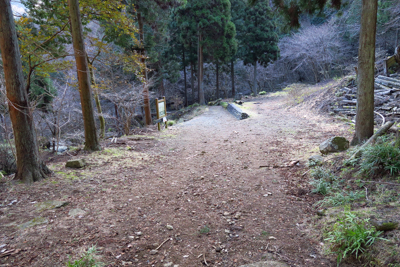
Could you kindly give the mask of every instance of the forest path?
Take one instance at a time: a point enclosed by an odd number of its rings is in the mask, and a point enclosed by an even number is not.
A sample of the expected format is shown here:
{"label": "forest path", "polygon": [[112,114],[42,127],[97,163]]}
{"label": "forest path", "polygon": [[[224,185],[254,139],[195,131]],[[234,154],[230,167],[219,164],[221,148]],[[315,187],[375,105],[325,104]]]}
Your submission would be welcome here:
{"label": "forest path", "polygon": [[[301,190],[294,192],[295,196],[288,193],[288,182],[292,185],[298,183],[299,189],[303,183],[290,176],[301,171],[302,167],[284,168],[272,168],[288,164],[292,161],[300,161],[300,166],[304,166],[312,151],[317,152],[319,144],[326,139],[336,134],[345,134],[345,130],[335,123],[329,122],[327,118],[321,117],[304,108],[286,110],[283,98],[261,98],[256,101],[244,103],[242,109],[250,115],[248,119],[239,121],[221,107],[210,107],[204,114],[184,123],[176,125],[173,130],[176,137],[165,142],[172,155],[168,160],[171,167],[166,170],[167,177],[174,177],[175,183],[185,187],[179,206],[188,212],[193,211],[198,228],[206,226],[212,230],[208,246],[212,245],[226,248],[225,253],[213,255],[215,262],[221,262],[223,266],[238,266],[242,263],[254,262],[269,259],[281,260],[293,266],[310,266],[335,265],[319,254],[319,242],[312,239],[306,229],[314,214],[305,200],[299,197],[307,192]],[[170,217],[173,222],[179,224],[181,229],[193,229],[193,221]],[[271,168],[259,168],[260,166],[271,166]]]}
{"label": "forest path", "polygon": [[[215,266],[236,267],[252,263],[269,260],[279,261],[292,266],[336,266],[336,261],[320,254],[320,240],[315,240],[309,226],[315,218],[315,211],[309,206],[315,196],[309,193],[308,180],[300,175],[306,171],[305,165],[309,156],[316,153],[321,142],[334,135],[343,135],[348,137],[349,133],[343,125],[333,122],[331,118],[315,114],[306,107],[286,109],[284,98],[264,97],[244,103],[243,108],[251,118],[239,121],[221,107],[207,107],[204,114],[160,132],[154,128],[138,130],[141,135],[117,138],[116,142],[103,141],[103,151],[88,153],[81,150],[69,152],[51,159],[47,163],[55,173],[52,177],[29,186],[7,182],[0,183],[0,243],[2,251],[0,255],[0,266],[64,266],[69,259],[76,260],[82,251],[93,245],[97,246],[101,260],[109,266],[123,266],[188,267]],[[65,168],[65,161],[71,158],[85,158],[89,165],[81,169]],[[281,167],[294,160],[299,160],[299,166]]]}

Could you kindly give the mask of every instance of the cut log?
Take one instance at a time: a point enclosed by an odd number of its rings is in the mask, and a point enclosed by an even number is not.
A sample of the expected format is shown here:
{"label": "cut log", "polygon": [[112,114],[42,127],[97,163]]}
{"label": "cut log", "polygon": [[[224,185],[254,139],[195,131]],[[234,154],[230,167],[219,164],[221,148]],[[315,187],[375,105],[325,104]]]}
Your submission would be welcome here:
{"label": "cut log", "polygon": [[345,87],[340,90],[345,91],[349,93],[352,92],[352,89]]}
{"label": "cut log", "polygon": [[242,111],[239,107],[234,104],[230,103],[227,108],[228,111],[238,119],[241,120],[248,118],[249,116],[248,114]]}
{"label": "cut log", "polygon": [[396,83],[400,83],[400,80],[397,79],[393,77],[389,77],[380,75],[376,78],[380,79]]}
{"label": "cut log", "polygon": [[364,148],[368,145],[375,142],[378,137],[384,134],[392,127],[395,122],[394,121],[390,121],[386,123],[379,129],[379,130],[362,145],[349,159],[350,160],[355,159],[353,158],[360,157],[361,155],[363,147]]}
{"label": "cut log", "polygon": [[376,77],[375,82],[391,88],[395,87],[396,88],[400,88],[400,82],[389,81],[387,80],[377,78]]}
{"label": "cut log", "polygon": [[391,88],[375,82],[375,87],[379,89],[377,90],[375,88],[375,91],[377,91],[380,89],[390,90]]}
{"label": "cut log", "polygon": [[390,95],[392,92],[391,88],[390,90],[383,90],[375,91],[375,93],[373,94],[380,96],[386,95]]}
{"label": "cut log", "polygon": [[357,100],[342,100],[341,102],[340,100],[340,104],[345,104],[356,105],[357,104]]}

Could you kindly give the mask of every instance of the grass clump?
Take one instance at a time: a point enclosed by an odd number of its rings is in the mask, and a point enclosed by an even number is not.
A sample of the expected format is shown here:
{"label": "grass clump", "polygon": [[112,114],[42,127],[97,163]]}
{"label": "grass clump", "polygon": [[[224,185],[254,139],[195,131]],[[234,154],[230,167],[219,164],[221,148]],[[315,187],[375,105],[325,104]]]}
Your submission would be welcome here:
{"label": "grass clump", "polygon": [[202,227],[199,231],[199,234],[208,234],[210,232],[210,228],[207,226]]}
{"label": "grass clump", "polygon": [[67,261],[69,262],[65,265],[68,267],[101,267],[105,265],[104,263],[98,261],[96,258],[98,251],[96,246],[92,246],[85,252],[83,254],[80,259],[73,261],[75,262]]}
{"label": "grass clump", "polygon": [[370,175],[374,175],[378,173],[383,172],[390,173],[391,176],[398,174],[400,171],[400,149],[386,142],[372,146],[367,146],[363,151],[361,160],[360,165],[360,173]]}
{"label": "grass clump", "polygon": [[172,126],[176,124],[176,121],[172,120],[168,120],[167,123],[168,126]]}
{"label": "grass clump", "polygon": [[332,190],[336,189],[337,185],[337,179],[338,179],[333,173],[326,169],[322,167],[317,167],[311,170],[311,175],[314,179],[309,183],[315,188],[311,191],[314,193],[320,194],[325,196],[329,194]]}
{"label": "grass clump", "polygon": [[330,206],[332,207],[346,205],[358,200],[365,198],[365,193],[360,191],[352,191],[347,193],[345,192],[337,192],[324,198],[324,199],[319,202],[322,206]]}
{"label": "grass clump", "polygon": [[263,91],[259,92],[259,95],[266,95],[268,93],[266,91]]}
{"label": "grass clump", "polygon": [[316,194],[326,195],[330,192],[331,186],[331,184],[321,179],[322,180],[313,180],[309,183],[315,188],[312,191],[312,193],[318,193]]}
{"label": "grass clump", "polygon": [[228,107],[228,103],[226,102],[220,102],[220,104],[223,108],[227,108]]}
{"label": "grass clump", "polygon": [[378,232],[373,226],[369,227],[368,224],[369,219],[360,219],[353,213],[348,209],[344,211],[344,216],[338,218],[340,219],[335,223],[332,230],[327,233],[327,237],[325,240],[332,244],[330,248],[331,252],[337,254],[337,264],[338,264],[349,255],[355,255],[357,259],[360,255],[362,253],[378,239],[383,239],[378,236],[383,232]]}

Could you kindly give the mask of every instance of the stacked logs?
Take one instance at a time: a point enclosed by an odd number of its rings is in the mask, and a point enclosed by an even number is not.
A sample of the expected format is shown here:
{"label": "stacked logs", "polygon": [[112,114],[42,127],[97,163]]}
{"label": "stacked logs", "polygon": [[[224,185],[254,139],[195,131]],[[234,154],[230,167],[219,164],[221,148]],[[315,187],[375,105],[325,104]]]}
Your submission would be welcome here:
{"label": "stacked logs", "polygon": [[[393,74],[388,77],[380,75],[375,78],[375,88],[374,92],[375,106],[375,114],[382,118],[383,117],[387,120],[400,119],[400,74]],[[343,114],[350,116],[356,116],[357,92],[357,86],[349,87],[344,87],[338,90],[336,94],[336,98],[331,105],[331,109],[334,113]]]}

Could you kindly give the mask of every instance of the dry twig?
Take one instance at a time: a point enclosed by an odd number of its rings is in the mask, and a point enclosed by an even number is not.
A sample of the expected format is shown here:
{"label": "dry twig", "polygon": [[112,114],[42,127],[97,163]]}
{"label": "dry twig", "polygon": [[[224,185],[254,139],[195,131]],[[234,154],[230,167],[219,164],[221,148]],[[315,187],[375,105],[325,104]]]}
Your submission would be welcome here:
{"label": "dry twig", "polygon": [[159,250],[164,244],[170,240],[172,240],[172,238],[169,238],[165,240],[154,250]]}

